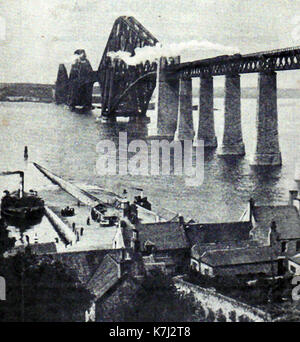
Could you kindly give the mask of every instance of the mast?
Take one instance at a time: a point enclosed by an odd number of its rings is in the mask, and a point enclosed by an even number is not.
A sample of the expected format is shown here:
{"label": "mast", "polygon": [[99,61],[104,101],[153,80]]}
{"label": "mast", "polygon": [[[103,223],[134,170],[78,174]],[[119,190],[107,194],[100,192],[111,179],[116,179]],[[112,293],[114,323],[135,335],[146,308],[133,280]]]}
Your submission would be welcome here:
{"label": "mast", "polygon": [[20,197],[21,199],[24,195],[24,172],[21,171],[20,174],[21,179],[20,182]]}

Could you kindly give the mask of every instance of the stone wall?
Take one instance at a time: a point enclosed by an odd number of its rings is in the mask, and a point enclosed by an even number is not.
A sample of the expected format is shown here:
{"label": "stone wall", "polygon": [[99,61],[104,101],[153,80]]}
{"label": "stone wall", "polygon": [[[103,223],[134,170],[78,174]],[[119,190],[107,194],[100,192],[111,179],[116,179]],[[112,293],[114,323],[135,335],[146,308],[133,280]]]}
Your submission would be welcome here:
{"label": "stone wall", "polygon": [[238,322],[247,321],[260,322],[271,321],[270,315],[259,309],[248,305],[221,294],[211,289],[206,289],[182,280],[179,276],[174,278],[175,285],[178,290],[187,294],[191,292],[194,296],[196,301],[201,305],[205,312],[206,318],[213,321],[220,321],[222,319],[227,322]]}

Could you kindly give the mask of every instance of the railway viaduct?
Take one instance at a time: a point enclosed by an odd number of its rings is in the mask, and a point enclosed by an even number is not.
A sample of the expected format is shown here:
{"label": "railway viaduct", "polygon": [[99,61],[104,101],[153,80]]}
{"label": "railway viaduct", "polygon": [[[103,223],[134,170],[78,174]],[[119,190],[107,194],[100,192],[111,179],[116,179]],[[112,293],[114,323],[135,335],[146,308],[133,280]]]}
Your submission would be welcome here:
{"label": "railway viaduct", "polygon": [[[257,124],[257,133],[256,150],[252,165],[281,165],[282,161],[279,143],[278,128],[277,99],[277,86],[276,73],[280,71],[300,69],[300,47],[295,47],[283,49],[246,54],[226,55],[184,63],[180,63],[180,57],[168,58],[162,57],[159,61],[153,62],[146,61],[136,65],[128,65],[121,59],[114,59],[110,57],[109,52],[125,51],[134,56],[136,47],[155,46],[159,41],[133,17],[119,17],[114,24],[98,69],[85,82],[99,82],[101,90],[102,106],[102,115],[110,120],[115,120],[116,116],[130,116],[132,120],[145,118],[148,107],[153,91],[157,88],[156,108],[157,114],[157,135],[172,137],[176,140],[194,139],[196,145],[199,140],[203,140],[206,148],[217,148],[217,140],[214,127],[214,110],[213,103],[214,99],[213,78],[219,76],[225,76],[225,110],[224,131],[220,154],[224,156],[231,155],[239,156],[245,154],[245,150],[242,133],[241,116],[241,94],[240,75],[247,73],[258,73]],[[192,78],[199,78],[200,85],[199,100],[199,120],[198,131],[194,132],[192,113]],[[59,69],[56,87],[57,92],[67,92],[69,86],[65,68],[61,65]]]}

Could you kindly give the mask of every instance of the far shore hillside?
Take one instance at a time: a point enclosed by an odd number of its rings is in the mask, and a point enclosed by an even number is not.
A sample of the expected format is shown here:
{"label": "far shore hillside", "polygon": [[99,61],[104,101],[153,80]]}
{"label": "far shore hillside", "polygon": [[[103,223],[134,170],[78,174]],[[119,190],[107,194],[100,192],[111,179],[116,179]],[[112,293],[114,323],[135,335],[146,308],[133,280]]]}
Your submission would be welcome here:
{"label": "far shore hillside", "polygon": [[[55,88],[55,84],[47,84],[25,83],[0,83],[0,101],[23,102],[21,101],[37,102],[41,102],[50,103],[54,101]],[[300,90],[291,88],[283,89],[282,88],[277,90],[277,94],[278,98],[295,98],[300,99]],[[247,87],[241,89],[241,94],[242,98],[257,98],[257,88],[253,87]],[[218,98],[224,97],[224,87],[215,87],[214,90],[214,96]],[[95,102],[99,102],[100,98],[100,88],[98,84],[95,84],[94,89]],[[193,97],[198,97],[199,90],[197,87],[193,87]]]}

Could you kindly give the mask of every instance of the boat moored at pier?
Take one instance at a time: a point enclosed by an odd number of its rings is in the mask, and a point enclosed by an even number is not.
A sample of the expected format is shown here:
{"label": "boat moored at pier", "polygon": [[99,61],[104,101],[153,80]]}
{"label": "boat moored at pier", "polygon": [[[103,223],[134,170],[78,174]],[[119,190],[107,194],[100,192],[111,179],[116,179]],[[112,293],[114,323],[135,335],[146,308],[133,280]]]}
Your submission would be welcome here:
{"label": "boat moored at pier", "polygon": [[30,222],[33,221],[40,221],[44,214],[44,201],[38,196],[37,192],[33,190],[29,190],[29,192],[24,191],[24,171],[13,171],[11,172],[4,172],[0,173],[1,176],[6,176],[10,175],[19,174],[21,178],[20,184],[20,188],[18,190],[11,193],[7,190],[4,191],[4,195],[1,200],[1,215],[9,221],[14,220],[25,220]]}

